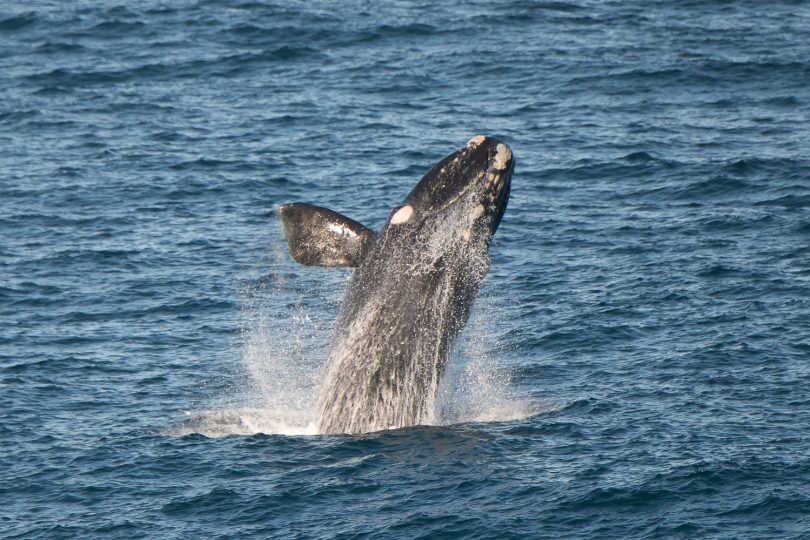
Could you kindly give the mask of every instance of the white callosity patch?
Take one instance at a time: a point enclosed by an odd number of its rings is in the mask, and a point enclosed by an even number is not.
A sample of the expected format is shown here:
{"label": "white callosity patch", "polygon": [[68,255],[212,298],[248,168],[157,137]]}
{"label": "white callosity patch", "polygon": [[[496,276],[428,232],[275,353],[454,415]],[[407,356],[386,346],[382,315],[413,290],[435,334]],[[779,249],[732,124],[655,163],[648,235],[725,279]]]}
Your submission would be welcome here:
{"label": "white callosity patch", "polygon": [[467,148],[474,148],[478,146],[486,140],[486,137],[483,135],[476,135],[476,136],[469,140],[466,145]]}
{"label": "white callosity patch", "polygon": [[401,208],[392,216],[391,220],[391,224],[395,225],[405,223],[410,219],[413,214],[413,207],[409,205],[406,205]]}
{"label": "white callosity patch", "polygon": [[512,157],[512,152],[505,144],[499,143],[496,149],[496,153],[493,164],[493,168],[499,170],[504,170],[506,167],[508,162]]}

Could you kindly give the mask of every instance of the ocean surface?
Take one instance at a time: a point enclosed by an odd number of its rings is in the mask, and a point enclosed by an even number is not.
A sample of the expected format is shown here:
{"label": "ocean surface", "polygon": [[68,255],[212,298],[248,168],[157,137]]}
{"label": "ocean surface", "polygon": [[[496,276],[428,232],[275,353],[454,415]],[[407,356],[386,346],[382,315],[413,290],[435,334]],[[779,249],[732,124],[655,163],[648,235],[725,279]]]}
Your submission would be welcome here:
{"label": "ocean surface", "polygon": [[[274,2],[232,0],[10,1],[0,8],[0,537],[7,539],[263,538],[810,539],[810,3],[698,1]],[[335,320],[351,271],[298,266],[289,256],[276,210],[287,201],[324,205],[377,229],[431,165],[481,132],[509,143],[517,161],[508,209],[490,251],[491,267],[442,387],[436,424],[351,436],[317,435],[312,407]]]}

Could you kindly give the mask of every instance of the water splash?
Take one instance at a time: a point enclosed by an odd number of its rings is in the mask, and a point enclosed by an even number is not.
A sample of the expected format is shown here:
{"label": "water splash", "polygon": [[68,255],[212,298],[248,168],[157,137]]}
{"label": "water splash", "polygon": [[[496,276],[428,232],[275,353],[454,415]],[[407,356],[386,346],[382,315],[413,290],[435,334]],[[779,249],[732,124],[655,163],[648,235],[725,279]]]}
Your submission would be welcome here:
{"label": "water splash", "polygon": [[211,437],[258,434],[311,435],[316,433],[316,387],[320,379],[322,359],[328,344],[340,296],[345,285],[346,272],[317,273],[304,269],[299,273],[289,273],[289,263],[286,246],[275,238],[268,256],[239,284],[241,301],[241,334],[238,365],[239,383],[233,386],[223,395],[211,396],[208,409],[186,411],[181,421],[167,429],[167,434],[180,436],[196,433]]}
{"label": "water splash", "polygon": [[259,408],[240,408],[231,410],[217,410],[185,411],[186,418],[175,426],[168,428],[167,433],[173,436],[183,436],[193,434],[198,434],[212,438],[233,435],[277,434],[290,435],[312,435],[317,434],[316,426],[313,415],[291,409]]}
{"label": "water splash", "polygon": [[[324,386],[324,361],[332,336],[332,328],[340,301],[346,287],[348,274],[339,270],[324,271],[307,269],[295,274],[287,273],[286,246],[277,245],[270,260],[264,262],[271,272],[245,281],[242,286],[242,325],[241,366],[243,373],[241,385],[218,399],[219,404],[209,409],[186,411],[183,420],[166,430],[167,434],[180,436],[197,433],[209,437],[258,434],[311,435],[319,433],[317,404],[319,388]],[[454,351],[443,382],[436,381],[436,387],[420,424],[449,425],[458,423],[500,421],[524,418],[538,412],[530,403],[517,397],[511,383],[511,374],[503,364],[503,359],[492,354],[494,339],[491,330],[494,320],[499,320],[496,302],[486,294],[476,304],[469,322]]]}
{"label": "water splash", "polygon": [[519,394],[513,385],[512,372],[505,363],[502,352],[493,352],[501,347],[492,331],[502,319],[494,296],[484,292],[478,299],[469,321],[456,347],[435,406],[437,423],[443,425],[470,422],[486,422],[516,420],[526,418],[542,412],[544,408]]}

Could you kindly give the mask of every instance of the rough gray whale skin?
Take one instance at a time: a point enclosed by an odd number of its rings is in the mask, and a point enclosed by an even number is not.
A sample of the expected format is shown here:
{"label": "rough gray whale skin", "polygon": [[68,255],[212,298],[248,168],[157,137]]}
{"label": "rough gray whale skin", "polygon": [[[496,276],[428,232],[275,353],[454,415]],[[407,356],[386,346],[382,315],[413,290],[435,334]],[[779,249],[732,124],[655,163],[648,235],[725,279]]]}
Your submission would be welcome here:
{"label": "rough gray whale skin", "polygon": [[298,262],[308,265],[355,267],[354,273],[340,309],[318,397],[318,430],[322,433],[360,433],[432,422],[441,379],[455,339],[466,322],[481,282],[489,269],[488,247],[506,209],[514,163],[513,154],[506,144],[480,134],[432,167],[404,200],[392,210],[387,221],[378,233],[334,211],[304,203],[283,204],[279,211],[292,257]]}

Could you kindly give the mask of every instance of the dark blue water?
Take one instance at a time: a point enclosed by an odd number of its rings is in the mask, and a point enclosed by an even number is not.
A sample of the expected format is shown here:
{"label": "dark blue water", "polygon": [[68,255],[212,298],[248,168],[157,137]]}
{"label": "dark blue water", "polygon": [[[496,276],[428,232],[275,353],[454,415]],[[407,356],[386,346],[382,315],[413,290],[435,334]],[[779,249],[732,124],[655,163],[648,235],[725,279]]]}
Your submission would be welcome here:
{"label": "dark blue water", "polygon": [[[432,3],[180,1],[110,2],[5,1],[0,12],[0,538],[810,538],[810,6],[805,2],[464,2]],[[310,408],[348,272],[298,266],[288,256],[276,212],[280,203],[303,200],[332,208],[376,228],[430,166],[479,132],[499,137],[513,148],[517,161],[511,201],[491,251],[491,270],[445,386],[439,424],[351,437],[314,435]]]}

